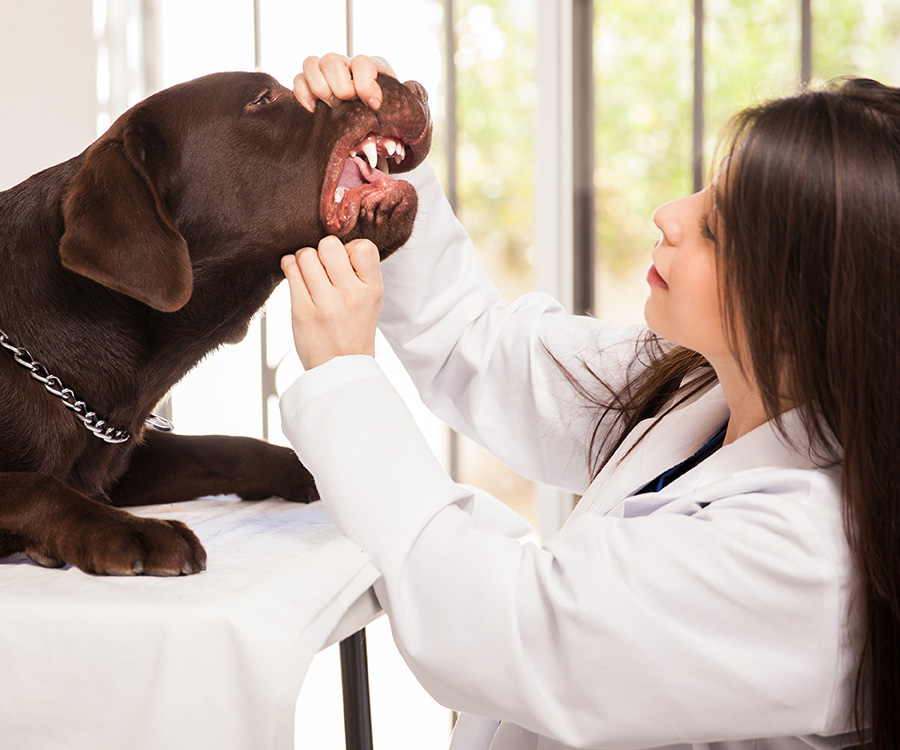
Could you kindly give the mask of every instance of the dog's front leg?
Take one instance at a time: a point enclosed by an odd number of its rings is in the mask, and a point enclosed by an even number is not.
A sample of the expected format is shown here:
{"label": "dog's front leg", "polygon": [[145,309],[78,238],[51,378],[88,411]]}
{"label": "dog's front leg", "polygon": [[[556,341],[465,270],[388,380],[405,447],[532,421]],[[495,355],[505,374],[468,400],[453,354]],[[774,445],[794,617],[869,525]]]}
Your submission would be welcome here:
{"label": "dog's front leg", "polygon": [[146,432],[144,442],[135,448],[125,473],[108,494],[114,505],[123,507],[185,501],[204,496],[234,494],[246,500],[258,500],[276,496],[288,500],[307,503],[318,498],[313,478],[290,449],[252,438],[214,435],[194,436],[155,432]]}
{"label": "dog's front leg", "polygon": [[83,495],[53,476],[27,472],[0,472],[0,555],[24,552],[41,566],[58,567],[70,563],[89,573],[109,575],[175,575],[197,573],[206,568],[206,553],[194,533],[181,522],[141,518]]}

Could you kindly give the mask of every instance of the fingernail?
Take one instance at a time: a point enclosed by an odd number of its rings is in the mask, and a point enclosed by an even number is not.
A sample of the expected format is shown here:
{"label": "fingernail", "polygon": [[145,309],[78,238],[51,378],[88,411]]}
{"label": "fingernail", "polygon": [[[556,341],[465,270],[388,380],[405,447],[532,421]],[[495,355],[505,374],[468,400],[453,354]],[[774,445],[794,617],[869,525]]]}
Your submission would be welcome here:
{"label": "fingernail", "polygon": [[368,100],[368,104],[370,108],[374,110],[378,110],[381,106],[381,102],[377,97],[373,97]]}
{"label": "fingernail", "polygon": [[311,112],[315,111],[317,101],[314,96],[310,96],[306,99],[306,103],[305,105],[307,110]]}

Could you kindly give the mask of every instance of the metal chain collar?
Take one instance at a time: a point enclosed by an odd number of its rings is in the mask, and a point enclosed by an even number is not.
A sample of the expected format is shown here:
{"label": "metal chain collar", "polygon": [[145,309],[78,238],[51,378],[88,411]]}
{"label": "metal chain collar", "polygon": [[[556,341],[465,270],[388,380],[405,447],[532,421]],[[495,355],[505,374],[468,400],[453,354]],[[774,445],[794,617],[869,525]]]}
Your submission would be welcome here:
{"label": "metal chain collar", "polygon": [[[15,346],[4,332],[0,329],[0,345],[11,353],[17,363],[28,370],[33,378],[43,384],[48,392],[61,399],[64,405],[73,412],[86,428],[96,437],[110,444],[124,443],[130,439],[128,430],[115,428],[106,424],[105,420],[98,416],[85,402],[78,399],[72,390],[64,386],[58,377],[49,373],[45,366],[35,360],[26,349]],[[159,431],[166,432],[172,431],[173,426],[170,421],[152,413],[144,422],[147,426]]]}

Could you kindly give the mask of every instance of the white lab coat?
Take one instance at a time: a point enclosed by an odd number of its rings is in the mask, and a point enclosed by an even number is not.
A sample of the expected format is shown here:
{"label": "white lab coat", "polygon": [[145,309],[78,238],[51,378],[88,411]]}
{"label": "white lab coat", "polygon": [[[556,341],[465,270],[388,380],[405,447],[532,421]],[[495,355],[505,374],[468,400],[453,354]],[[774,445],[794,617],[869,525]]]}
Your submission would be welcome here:
{"label": "white lab coat", "polygon": [[[547,296],[531,293],[507,308],[479,266],[470,241],[449,210],[428,165],[411,176],[421,195],[416,229],[408,245],[383,264],[386,292],[380,326],[435,413],[530,477],[584,495],[565,527],[539,546],[520,543],[482,525],[473,515],[472,492],[448,479],[397,394],[372,357],[341,357],[303,374],[282,398],[283,429],[315,477],[332,520],[371,556],[382,574],[375,591],[390,618],[399,649],[422,684],[442,704],[464,712],[453,743],[454,750],[563,750],[567,748],[837,748],[851,727],[850,705],[859,641],[853,614],[854,578],[840,510],[839,468],[817,468],[804,446],[787,448],[768,424],[721,449],[656,495],[632,495],[645,482],[695,452],[728,418],[727,406],[718,386],[664,418],[630,454],[628,449],[649,425],[641,424],[592,483],[586,450],[597,411],[586,407],[545,349],[577,374],[580,356],[616,382],[632,364],[635,334],[586,317],[568,316]],[[797,413],[784,420],[789,431],[800,436]]]}

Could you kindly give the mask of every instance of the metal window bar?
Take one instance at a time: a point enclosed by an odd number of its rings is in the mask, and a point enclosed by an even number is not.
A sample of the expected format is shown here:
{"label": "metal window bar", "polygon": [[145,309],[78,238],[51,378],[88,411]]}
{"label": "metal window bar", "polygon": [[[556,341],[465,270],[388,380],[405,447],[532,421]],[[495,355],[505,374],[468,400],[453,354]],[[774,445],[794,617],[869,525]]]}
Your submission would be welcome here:
{"label": "metal window bar", "polygon": [[[364,628],[342,641],[339,646],[340,654],[345,742],[346,750],[373,750],[373,739],[368,669],[366,634]],[[354,51],[353,0],[345,0],[346,55],[352,58]]]}
{"label": "metal window bar", "polygon": [[[366,635],[364,628],[340,642],[340,656],[343,699],[345,745],[347,750],[373,750],[373,738],[369,684]],[[352,58],[354,54],[354,35],[353,12],[354,0],[346,0],[345,10],[346,18],[346,55]]]}
{"label": "metal window bar", "polygon": [[[261,420],[262,438],[268,441],[271,437],[269,418],[269,402],[271,398],[277,397],[276,380],[276,369],[269,365],[268,341],[266,311],[264,306],[260,316],[260,363],[261,385],[260,389],[261,407]],[[262,70],[262,0],[253,0],[254,69],[258,71]]]}
{"label": "metal window bar", "polygon": [[704,99],[704,0],[694,0],[693,74],[692,142],[692,159],[691,163],[693,192],[699,191],[703,186],[704,177],[703,172],[703,144],[705,120]]}
{"label": "metal window bar", "polygon": [[[454,0],[444,0],[444,59],[446,82],[445,98],[446,102],[446,159],[447,163],[446,196],[455,215],[457,213],[459,200],[458,193],[458,149],[457,76],[455,57],[457,42]],[[448,427],[448,473],[453,481],[458,481],[460,476],[460,435]]]}
{"label": "metal window bar", "polygon": [[801,85],[805,87],[810,83],[812,74],[812,52],[813,20],[812,15],[811,0],[800,0],[801,28],[800,75]]}
{"label": "metal window bar", "polygon": [[572,36],[573,74],[572,122],[573,168],[573,277],[571,281],[573,293],[573,312],[588,315],[594,306],[595,285],[594,274],[596,249],[595,243],[594,138],[594,87],[593,50],[594,0],[573,0]]}
{"label": "metal window bar", "polygon": [[[340,642],[340,655],[344,720],[345,746],[347,750],[373,750],[373,738],[369,684],[366,633],[364,628]],[[346,0],[346,55],[352,58],[354,53],[353,0]]]}

